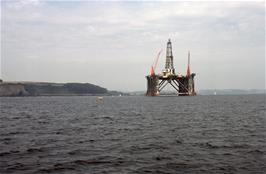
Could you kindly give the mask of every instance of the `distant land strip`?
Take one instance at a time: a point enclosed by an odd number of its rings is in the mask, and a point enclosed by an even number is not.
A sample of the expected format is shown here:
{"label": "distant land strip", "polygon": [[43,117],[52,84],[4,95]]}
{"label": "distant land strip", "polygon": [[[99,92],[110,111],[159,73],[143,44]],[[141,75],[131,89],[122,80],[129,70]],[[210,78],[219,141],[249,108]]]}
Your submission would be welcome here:
{"label": "distant land strip", "polygon": [[57,83],[37,82],[4,82],[0,83],[0,97],[11,96],[65,96],[86,95],[122,95],[122,93],[121,92],[113,91],[109,91],[105,88],[93,84],[87,83]]}

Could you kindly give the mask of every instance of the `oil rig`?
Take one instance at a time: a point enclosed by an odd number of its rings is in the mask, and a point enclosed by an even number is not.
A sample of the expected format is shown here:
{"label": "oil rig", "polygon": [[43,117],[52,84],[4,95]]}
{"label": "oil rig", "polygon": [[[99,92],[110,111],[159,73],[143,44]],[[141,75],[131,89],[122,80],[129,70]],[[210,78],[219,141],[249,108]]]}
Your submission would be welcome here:
{"label": "oil rig", "polygon": [[178,75],[175,73],[175,69],[173,64],[173,60],[172,45],[170,38],[167,43],[166,56],[165,68],[166,69],[162,70],[161,74],[155,74],[155,70],[162,50],[158,53],[157,57],[153,65],[152,64],[150,75],[146,76],[147,82],[147,89],[146,96],[159,96],[161,91],[169,84],[173,87],[176,92],[177,97],[178,96],[195,96],[196,94],[194,87],[195,87],[194,82],[194,78],[196,74],[190,72],[190,52],[188,52],[188,62],[186,75]]}

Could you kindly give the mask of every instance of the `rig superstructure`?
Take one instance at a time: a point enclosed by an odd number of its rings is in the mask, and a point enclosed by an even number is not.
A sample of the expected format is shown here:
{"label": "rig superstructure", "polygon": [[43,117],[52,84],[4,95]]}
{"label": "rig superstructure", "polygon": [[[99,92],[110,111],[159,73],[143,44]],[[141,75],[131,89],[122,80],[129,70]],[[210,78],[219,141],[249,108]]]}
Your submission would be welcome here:
{"label": "rig superstructure", "polygon": [[196,95],[194,82],[194,78],[196,74],[190,72],[190,52],[188,52],[188,62],[186,75],[178,75],[175,73],[175,69],[173,64],[173,60],[172,45],[170,38],[167,43],[166,56],[165,68],[166,69],[162,70],[161,74],[155,74],[155,70],[158,62],[159,57],[162,51],[162,50],[159,52],[155,61],[151,68],[151,72],[150,75],[146,76],[147,82],[147,89],[146,96],[156,96],[160,95],[160,92],[169,84],[175,89],[176,93],[176,95],[181,96],[192,96]]}

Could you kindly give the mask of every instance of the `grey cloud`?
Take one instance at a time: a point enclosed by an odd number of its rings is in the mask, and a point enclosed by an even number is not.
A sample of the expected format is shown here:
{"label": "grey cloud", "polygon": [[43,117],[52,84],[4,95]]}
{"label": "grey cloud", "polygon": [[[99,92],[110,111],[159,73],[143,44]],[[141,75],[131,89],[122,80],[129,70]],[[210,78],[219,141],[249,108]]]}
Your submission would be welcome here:
{"label": "grey cloud", "polygon": [[[2,7],[1,44],[2,42],[2,78],[10,80],[51,81],[75,81],[96,83],[111,89],[126,90],[144,90],[146,83],[144,76],[149,72],[149,68],[157,53],[161,48],[165,49],[167,38],[172,38],[175,63],[178,73],[185,73],[187,51],[191,50],[192,60],[192,70],[197,73],[196,83],[199,89],[210,88],[264,88],[265,80],[253,79],[254,76],[264,79],[265,61],[265,31],[264,8],[263,3],[240,2],[234,3],[213,3],[209,2],[203,3],[188,2],[184,3],[176,2],[155,2],[143,3],[139,2],[129,3],[114,2],[110,3],[103,2],[97,3],[83,2],[80,6],[77,2],[74,7],[70,8],[68,2],[54,3],[25,4],[19,8],[12,6],[8,3]],[[165,54],[162,54],[157,72],[163,68]],[[109,75],[119,76],[123,79],[131,79],[127,82],[116,79],[110,80]],[[232,74],[237,75],[237,79],[227,78]],[[252,79],[252,83],[246,84],[246,78]],[[17,73],[16,69],[20,69],[20,73]]]}

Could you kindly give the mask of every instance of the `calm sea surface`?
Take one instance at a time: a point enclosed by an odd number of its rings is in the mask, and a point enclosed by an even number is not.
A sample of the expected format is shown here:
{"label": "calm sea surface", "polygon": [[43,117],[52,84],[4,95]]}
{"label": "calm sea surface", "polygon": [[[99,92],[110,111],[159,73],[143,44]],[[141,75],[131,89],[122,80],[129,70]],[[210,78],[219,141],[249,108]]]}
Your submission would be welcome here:
{"label": "calm sea surface", "polygon": [[101,101],[97,101],[96,97],[89,96],[65,97],[42,97],[0,98],[0,173],[91,173],[122,174],[133,173],[207,173],[266,173],[266,132],[265,95],[246,95],[244,96],[207,96],[185,97],[106,97]]}

